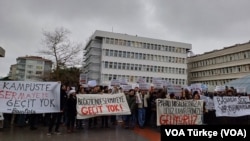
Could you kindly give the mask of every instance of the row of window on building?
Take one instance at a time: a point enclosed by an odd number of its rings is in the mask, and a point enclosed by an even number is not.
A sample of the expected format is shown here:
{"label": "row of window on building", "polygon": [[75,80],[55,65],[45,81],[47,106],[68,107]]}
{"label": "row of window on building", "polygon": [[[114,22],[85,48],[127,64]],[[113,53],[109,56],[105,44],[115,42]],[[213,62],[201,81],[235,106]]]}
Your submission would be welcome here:
{"label": "row of window on building", "polygon": [[223,80],[216,80],[206,81],[202,81],[192,82],[195,83],[200,83],[212,86],[216,86],[223,85],[229,82],[235,80],[233,79],[225,79]]}
{"label": "row of window on building", "polygon": [[27,68],[30,69],[34,69],[35,68],[39,70],[43,69],[43,66],[37,66],[31,65],[27,65]]}
{"label": "row of window on building", "polygon": [[104,38],[106,44],[120,45],[121,46],[136,47],[146,49],[155,50],[171,52],[180,53],[186,54],[187,52],[187,50],[185,48],[179,47],[170,46],[157,44],[147,43],[140,42],[136,41],[125,40],[121,39],[109,38]]}
{"label": "row of window on building", "polygon": [[[101,76],[102,82],[114,80],[119,80],[120,78],[124,78],[126,79],[128,83],[135,83],[139,80],[138,79],[142,77],[143,79],[144,77],[145,82],[148,83],[152,83],[153,77],[141,76],[137,76],[125,75],[109,74],[102,74]],[[172,84],[181,85],[186,85],[186,80],[184,79],[167,78],[166,78],[162,78],[162,80],[166,80],[167,82],[171,82]]]}
{"label": "row of window on building", "polygon": [[179,74],[184,74],[182,75],[186,74],[186,69],[182,68],[167,67],[161,66],[144,65],[140,64],[125,63],[113,62],[104,61],[104,68],[109,69],[119,69],[133,71],[137,71],[154,72],[162,73]]}
{"label": "row of window on building", "polygon": [[245,72],[249,72],[250,70],[250,64],[246,64],[248,65],[242,65],[229,67],[216,69],[203,71],[199,72],[195,72],[191,73],[191,75],[193,78],[204,77],[212,76],[216,75],[229,74],[238,73]]}
{"label": "row of window on building", "polygon": [[122,51],[114,50],[104,49],[105,56],[117,57],[124,58],[136,59],[143,60],[157,61],[173,63],[179,63],[184,64],[186,63],[185,58],[175,57],[170,56],[166,56],[151,54],[147,54],[134,52]]}
{"label": "row of window on building", "polygon": [[43,64],[44,62],[45,61],[36,60],[32,60],[22,59],[18,59],[17,62],[17,64],[25,64],[26,62],[38,64]]}
{"label": "row of window on building", "polygon": [[217,57],[213,58],[200,61],[199,61],[192,63],[192,68],[196,68],[204,66],[213,65],[223,63],[234,61],[236,61],[246,59],[250,59],[250,51],[243,51],[245,52],[231,53],[233,54],[224,55]]}

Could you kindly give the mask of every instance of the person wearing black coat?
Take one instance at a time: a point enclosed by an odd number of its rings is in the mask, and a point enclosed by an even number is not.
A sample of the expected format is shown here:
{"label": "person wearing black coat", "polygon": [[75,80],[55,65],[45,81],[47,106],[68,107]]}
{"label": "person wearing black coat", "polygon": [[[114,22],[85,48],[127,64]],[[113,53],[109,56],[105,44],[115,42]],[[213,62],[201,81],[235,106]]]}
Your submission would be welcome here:
{"label": "person wearing black coat", "polygon": [[74,90],[70,90],[68,94],[69,96],[67,100],[65,108],[67,117],[67,132],[69,133],[73,132],[75,124],[77,111],[76,106],[76,91]]}
{"label": "person wearing black coat", "polygon": [[66,100],[67,100],[66,85],[62,84],[61,86],[60,95],[60,112],[56,113],[52,113],[48,115],[49,117],[49,127],[47,135],[49,136],[52,135],[52,130],[54,129],[52,129],[55,125],[55,132],[53,133],[57,134],[61,134],[61,131],[60,133],[59,129],[61,122],[65,106]]}

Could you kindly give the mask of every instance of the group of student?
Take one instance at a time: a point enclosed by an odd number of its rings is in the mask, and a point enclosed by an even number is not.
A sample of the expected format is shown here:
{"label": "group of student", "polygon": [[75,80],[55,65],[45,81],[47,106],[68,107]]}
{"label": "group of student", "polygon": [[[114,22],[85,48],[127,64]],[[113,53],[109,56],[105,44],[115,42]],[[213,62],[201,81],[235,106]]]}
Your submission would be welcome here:
{"label": "group of student", "polygon": [[[84,87],[80,85],[75,89],[69,86],[62,84],[60,94],[60,112],[56,113],[50,113],[42,114],[42,118],[44,122],[44,124],[48,127],[48,131],[47,135],[49,136],[53,134],[61,134],[60,129],[63,124],[67,129],[67,133],[71,133],[78,129],[82,129],[85,128],[89,129],[96,128],[110,128],[113,126],[120,124],[126,129],[133,129],[137,126],[140,128],[148,127],[153,128],[157,128],[156,122],[157,118],[156,108],[156,99],[161,98],[176,99],[180,100],[197,99],[202,99],[202,97],[210,98],[211,99],[215,96],[232,96],[236,95],[235,91],[231,88],[223,92],[210,93],[198,91],[194,91],[187,89],[183,89],[182,93],[179,97],[174,93],[168,93],[166,89],[155,89],[152,87],[148,90],[142,90],[138,87],[125,91],[121,87],[115,86],[111,87],[98,85],[93,87]],[[130,115],[109,115],[94,117],[86,119],[76,119],[77,113],[76,105],[77,100],[76,96],[82,94],[116,94],[118,93],[124,93],[126,97],[127,102],[130,109],[131,113]],[[216,117],[215,113],[215,109],[204,109],[204,124],[220,124],[222,123],[231,124],[232,121],[236,122],[235,118],[231,119],[227,117],[222,118]],[[41,119],[36,115],[26,115],[30,118],[26,118],[30,124],[31,131],[37,129],[34,119]],[[16,117],[22,118],[22,116],[20,115]],[[206,105],[205,100],[203,105]]]}

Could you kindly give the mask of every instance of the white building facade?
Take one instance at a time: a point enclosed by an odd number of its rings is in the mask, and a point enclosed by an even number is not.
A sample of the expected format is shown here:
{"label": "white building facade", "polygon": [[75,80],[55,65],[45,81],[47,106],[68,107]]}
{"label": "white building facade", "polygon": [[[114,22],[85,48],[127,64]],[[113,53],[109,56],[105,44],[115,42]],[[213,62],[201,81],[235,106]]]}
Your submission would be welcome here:
{"label": "white building facade", "polygon": [[51,71],[52,65],[52,61],[50,60],[45,59],[41,57],[35,56],[27,56],[23,57],[19,57],[15,60],[17,61],[16,68],[16,74],[15,78],[16,80],[25,81],[42,81],[44,76],[48,73],[52,72]]}
{"label": "white building facade", "polygon": [[97,30],[91,37],[85,48],[85,61],[83,69],[84,73],[86,73],[88,77],[88,80],[96,80],[100,84],[109,84],[111,80],[115,79],[116,80],[124,78],[130,83],[136,83],[138,79],[142,77],[148,83],[152,83],[152,78],[160,78],[163,80],[167,80],[173,84],[182,85],[187,85],[187,57],[188,51],[192,48],[191,44],[169,41],[148,38],[124,34],[102,31]]}
{"label": "white building facade", "polygon": [[201,83],[213,86],[223,85],[231,81],[236,79],[241,78],[250,74],[250,40],[249,42],[238,44],[228,47],[224,47],[223,49],[207,52],[203,54],[197,55],[190,57],[188,57],[188,71],[189,75],[188,76],[189,84],[196,83]]}

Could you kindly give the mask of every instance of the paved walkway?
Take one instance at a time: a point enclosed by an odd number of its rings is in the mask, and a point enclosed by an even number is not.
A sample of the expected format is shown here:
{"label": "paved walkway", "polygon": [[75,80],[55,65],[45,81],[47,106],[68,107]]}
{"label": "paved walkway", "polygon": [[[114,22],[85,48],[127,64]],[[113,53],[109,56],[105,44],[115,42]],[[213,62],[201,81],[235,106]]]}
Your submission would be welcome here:
{"label": "paved walkway", "polygon": [[101,128],[89,129],[77,130],[73,133],[67,133],[65,127],[60,127],[62,134],[60,135],[53,134],[50,136],[46,135],[47,131],[47,127],[41,126],[39,126],[37,130],[31,130],[27,127],[22,127],[24,128],[17,127],[5,128],[0,130],[0,141],[45,141],[43,140],[50,141],[160,141],[160,132],[159,132],[155,130],[146,128],[142,129],[136,128],[133,130],[129,129],[125,129],[118,125],[110,128]]}

